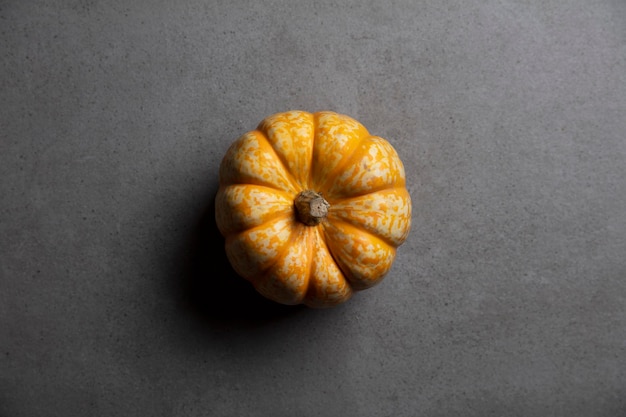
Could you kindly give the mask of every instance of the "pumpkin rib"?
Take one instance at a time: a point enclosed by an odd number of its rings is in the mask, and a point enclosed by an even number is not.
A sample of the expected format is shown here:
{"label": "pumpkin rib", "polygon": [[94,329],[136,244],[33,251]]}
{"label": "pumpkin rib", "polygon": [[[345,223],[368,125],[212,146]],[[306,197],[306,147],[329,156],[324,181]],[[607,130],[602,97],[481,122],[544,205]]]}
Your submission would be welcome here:
{"label": "pumpkin rib", "polygon": [[[396,245],[390,242],[385,241],[385,239],[376,235],[369,230],[365,229],[360,225],[356,225],[337,216],[336,216],[331,220],[330,218],[328,223],[333,227],[337,228],[336,225],[341,224],[349,226],[350,228],[354,228],[359,229],[360,232],[370,235],[372,238],[377,239],[384,243],[392,248],[396,248]],[[326,244],[326,240],[324,243]],[[331,252],[332,255],[332,251]]]}
{"label": "pumpkin rib", "polygon": [[277,187],[279,186],[274,186],[270,182],[256,181],[253,179],[247,179],[243,181],[236,181],[225,183],[224,186],[245,185],[251,185],[268,188],[278,192],[287,193],[284,189]]}
{"label": "pumpkin rib", "polygon": [[[263,134],[257,130],[248,132],[235,141],[229,148],[221,162],[219,171],[220,185],[251,184],[267,186],[291,193],[297,191],[289,177],[289,172],[280,164],[275,163],[274,149],[262,138]],[[258,168],[261,172],[254,170]]]}
{"label": "pumpkin rib", "polygon": [[343,275],[344,279],[350,284],[348,280],[345,272],[338,261],[335,255],[331,249],[328,243],[329,236],[328,238],[326,231],[327,225],[328,219],[326,223],[322,223],[322,232],[319,233],[320,237],[319,241],[326,249],[332,260],[337,266]]}
{"label": "pumpkin rib", "polygon": [[[334,242],[334,245],[328,245],[329,251],[334,260],[346,279],[351,285],[352,289],[357,290],[365,289],[375,285],[384,277],[391,267],[396,251],[396,246],[389,244],[366,230],[357,227],[347,222],[336,219],[324,226],[325,238],[326,242]],[[340,242],[339,235],[349,236],[353,237],[357,235],[356,230],[369,238],[361,241],[376,242],[381,244],[379,249],[382,249],[388,252],[388,256],[379,260],[373,268],[368,268],[369,272],[372,272],[372,276],[368,277],[364,276],[358,277],[358,268],[351,268],[350,265],[356,264],[356,259],[347,259],[336,252],[347,246],[348,242]],[[341,224],[344,229],[353,229],[351,234],[343,234],[339,229]],[[346,253],[346,257],[359,256],[355,253],[350,254]],[[330,230],[331,227],[337,230],[338,234]],[[353,251],[357,249],[356,247],[351,247]],[[386,261],[386,265],[382,260]]]}
{"label": "pumpkin rib", "polygon": [[308,294],[312,286],[311,285],[312,274],[314,259],[314,242],[316,238],[315,234],[318,233],[318,228],[307,228],[307,241],[306,243],[308,247],[307,249],[308,255],[308,264],[306,270],[306,279],[307,283],[306,285],[306,289],[302,295],[301,300],[302,301],[306,300]]}
{"label": "pumpkin rib", "polygon": [[265,224],[276,221],[292,216],[292,213],[278,212],[271,216],[266,219],[265,220],[262,224],[252,227],[239,230],[233,231],[229,234],[235,235],[246,232],[251,231],[254,229],[262,227]]}
{"label": "pumpkin rib", "polygon": [[[296,221],[292,219],[291,231],[289,233],[289,237],[282,242],[282,246],[276,252],[269,263],[255,271],[254,276],[261,277],[283,256],[293,239],[294,231],[293,223]],[[262,229],[271,223],[275,223],[281,220],[281,218],[286,218],[293,215],[286,215],[282,216],[278,216],[271,221],[266,222],[258,226],[247,229],[237,233],[226,236],[226,247],[228,247],[231,242],[241,237],[241,235],[253,232],[258,229]],[[238,264],[235,259],[230,261],[236,271],[239,265]],[[244,273],[237,271],[237,272],[249,281],[254,281],[254,278],[248,278]]]}
{"label": "pumpkin rib", "polygon": [[[220,188],[216,196],[216,204],[220,205],[220,209],[216,213],[216,220],[219,230],[223,235],[239,233],[262,224],[268,221],[272,221],[281,216],[286,216],[292,213],[292,206],[289,202],[292,198],[290,194],[284,191],[269,187],[264,185],[246,184],[232,184]],[[250,199],[254,200],[254,196],[248,195],[242,197],[242,201],[234,204],[231,201],[232,196],[230,192],[237,189],[251,189],[269,195],[275,195],[279,197],[269,205],[263,205],[269,209],[263,211],[262,218],[259,218],[258,224],[250,224],[249,220],[252,214],[246,208],[255,210],[258,209],[254,202],[250,203]],[[242,217],[248,220],[238,219],[236,214],[243,212],[246,214]],[[285,202],[276,201],[284,198]],[[273,211],[270,215],[266,213]]]}
{"label": "pumpkin rib", "polygon": [[253,185],[260,188],[265,188],[269,191],[283,196],[284,197],[289,200],[293,199],[293,198],[292,194],[284,190],[278,189],[274,187],[269,186],[265,185],[261,185],[249,184],[250,183],[244,185]]}
{"label": "pumpkin rib", "polygon": [[[360,145],[360,143],[352,149],[349,155],[344,158],[329,174],[325,182],[318,187],[320,193],[331,198],[334,198],[327,194],[329,190],[332,186],[336,180],[337,173],[343,171],[344,167],[349,164],[351,160],[354,156],[358,149]],[[360,141],[361,142],[365,140],[365,138],[361,138]]]}
{"label": "pumpkin rib", "polygon": [[[316,178],[318,173],[317,167],[315,163],[316,157],[316,145],[318,137],[320,123],[319,118],[328,113],[326,112],[318,112],[314,114],[314,128],[313,147],[311,169],[311,184],[315,189],[315,191],[325,195],[328,190],[331,186],[337,175],[353,156],[357,149],[361,146],[362,142],[371,136],[365,127],[361,125],[368,134],[358,138],[358,142],[351,144],[352,148],[348,154],[344,156],[334,169],[328,173],[326,180],[322,183],[318,183]],[[329,151],[322,149],[322,154]],[[361,124],[355,120],[356,123]],[[326,158],[319,158],[323,160]]]}
{"label": "pumpkin rib", "polygon": [[[303,298],[303,303],[308,306],[314,308],[324,308],[331,307],[346,301],[353,295],[354,291],[350,283],[346,278],[344,273],[339,266],[333,256],[324,238],[323,234],[319,228],[315,228],[312,233],[314,242],[312,242],[311,250],[313,255],[311,258],[311,266],[309,274],[309,279],[307,291]],[[339,274],[339,279],[343,284],[344,291],[336,291],[334,296],[330,296],[326,291],[321,298],[321,294],[316,292],[321,289],[319,285],[322,281],[317,279],[320,276],[313,276],[313,269],[315,266],[315,258],[320,252],[324,252],[328,259],[327,261],[322,263],[334,265]],[[319,245],[319,249],[314,252],[315,245]],[[325,284],[330,283],[327,280]],[[339,297],[335,296],[339,293]]]}
{"label": "pumpkin rib", "polygon": [[[363,192],[359,193],[352,194],[348,196],[338,197],[329,197],[329,199],[332,198],[333,205],[340,204],[348,200],[363,197],[372,194],[378,193],[384,191],[389,191],[397,189],[401,190],[405,189],[405,185],[396,183],[391,186],[383,186],[379,188],[373,188]],[[332,205],[331,208],[332,211]]]}
{"label": "pumpkin rib", "polygon": [[[328,246],[327,237],[325,231],[325,230],[327,226],[328,219],[326,222],[322,223],[323,228],[322,226],[321,232],[320,230],[318,230],[318,234],[319,238],[318,240],[326,249],[326,250],[331,257],[334,262],[337,263],[337,262],[329,245]],[[342,271],[340,272],[344,273],[345,278],[345,274],[342,269]]]}
{"label": "pumpkin rib", "polygon": [[309,262],[306,270],[307,280],[307,289],[302,299],[306,298],[306,294],[309,289],[309,285],[311,278],[311,274],[313,266],[314,250],[314,241],[317,240],[315,235],[319,233],[317,227],[315,228],[307,228],[307,239],[308,251],[309,255],[308,256]]}
{"label": "pumpkin rib", "polygon": [[359,193],[354,194],[349,196],[338,197],[333,199],[334,204],[340,204],[346,201],[353,199],[364,197],[368,195],[377,193],[385,191],[400,190],[406,190],[404,183],[399,185],[397,183],[390,186],[384,186],[378,189],[376,188]]}
{"label": "pumpkin rib", "polygon": [[[403,165],[392,145],[380,136],[370,135],[362,140],[350,155],[348,159],[341,164],[341,169],[333,173],[336,177],[328,190],[329,198],[353,197],[383,190],[389,188],[406,186],[406,178]],[[371,174],[372,167],[363,164],[367,162],[378,165],[378,170]],[[371,155],[373,149],[377,155],[373,160]],[[345,178],[342,173],[352,173]],[[365,188],[358,182],[365,181]],[[377,184],[376,178],[381,179],[381,183]]]}
{"label": "pumpkin rib", "polygon": [[303,189],[310,189],[310,182],[311,160],[313,153],[315,122],[313,114],[308,112],[295,110],[276,114],[265,119],[258,125],[257,130],[263,132],[287,169],[294,176],[294,181]]}
{"label": "pumpkin rib", "polygon": [[330,173],[325,183],[320,186],[320,192],[328,193],[328,191],[332,186],[336,180],[337,174],[344,170],[345,166],[349,165],[352,159],[355,155],[363,142],[368,138],[365,137],[360,138],[358,143],[351,151]]}
{"label": "pumpkin rib", "polygon": [[[268,298],[272,299],[281,298],[275,291],[272,294],[272,289],[282,292],[285,289],[276,285],[276,280],[272,279],[274,274],[279,274],[279,271],[275,271],[281,261],[285,259],[289,250],[299,245],[304,245],[305,249],[304,252],[308,252],[307,259],[307,265],[303,268],[306,272],[302,274],[297,274],[297,277],[302,280],[302,287],[308,289],[310,278],[309,273],[312,262],[312,246],[310,240],[310,231],[308,229],[295,228],[290,235],[289,239],[287,239],[287,243],[276,257],[274,262],[259,274],[259,278],[252,282],[253,286],[262,294]],[[293,305],[302,303],[307,290],[296,293],[296,297],[288,301],[284,297],[281,303]],[[287,291],[293,294],[293,291]]]}
{"label": "pumpkin rib", "polygon": [[385,185],[385,186],[378,188],[372,188],[361,193],[351,194],[346,196],[333,198],[333,204],[340,204],[346,201],[351,200],[355,198],[365,197],[366,195],[378,193],[382,191],[390,191],[398,189],[402,189],[405,188],[404,184],[397,184],[397,183],[390,186]]}
{"label": "pumpkin rib", "polygon": [[[265,275],[268,271],[272,269],[279,260],[284,256],[288,249],[290,245],[292,245],[294,240],[296,239],[295,235],[298,230],[294,227],[292,229],[282,248],[278,251],[276,256],[272,262],[265,268],[261,271],[261,275]],[[297,222],[293,222],[297,224],[292,224],[292,226],[298,226]]]}
{"label": "pumpkin rib", "polygon": [[315,166],[314,168],[315,158],[315,143],[318,133],[318,113],[313,113],[313,135],[311,140],[312,142],[312,146],[311,159],[309,165],[310,169],[310,173],[306,176],[307,178],[307,189],[313,190],[316,185],[314,180]]}
{"label": "pumpkin rib", "polygon": [[[314,242],[309,242],[310,250],[309,248],[310,254],[310,260],[309,267],[307,272],[308,278],[308,283],[307,288],[304,295],[302,299],[306,301],[308,297],[313,288],[311,284],[313,267],[314,261]],[[319,230],[317,227],[313,229],[314,233],[319,233],[318,230]],[[323,239],[317,239],[316,236],[311,236],[318,241],[323,241]],[[322,243],[325,244],[325,242]]]}
{"label": "pumpkin rib", "polygon": [[365,228],[362,224],[355,221],[354,222],[339,216],[333,215],[329,213],[329,221],[334,222],[332,223],[341,222],[352,226],[358,228],[362,231],[371,235],[377,238],[392,247],[398,247],[395,243],[388,238],[377,233],[375,229]]}
{"label": "pumpkin rib", "polygon": [[287,191],[265,184],[257,184],[252,182],[238,183],[224,184],[223,188],[231,187],[246,186],[250,185],[254,187],[263,189],[264,188],[268,190],[268,192],[275,193],[284,197],[288,200],[293,200],[293,195]]}
{"label": "pumpkin rib", "polygon": [[[410,229],[412,208],[411,206],[410,195],[405,187],[393,187],[352,197],[343,198],[335,203],[329,210],[328,217],[331,222],[336,221],[341,221],[349,223],[358,228],[368,232],[394,247],[398,247],[405,241]],[[383,192],[390,192],[387,194],[397,194],[396,196],[406,204],[406,211],[391,211],[387,212],[388,207],[383,207],[379,213],[375,211],[374,215],[386,216],[391,224],[389,226],[378,229],[375,224],[368,224],[367,219],[371,217],[372,207],[354,207],[350,210],[344,206],[350,205],[351,201],[358,201],[364,197]],[[393,225],[396,221],[400,221],[401,234],[393,234]],[[404,214],[408,214],[407,218],[397,220]],[[385,236],[385,232],[390,232],[389,236]],[[405,221],[403,226],[401,221]]]}
{"label": "pumpkin rib", "polygon": [[268,189],[267,190],[281,195],[287,199],[291,199],[293,198],[292,194],[282,189],[277,188],[272,186],[265,183],[259,183],[259,184],[247,181],[249,182],[238,182],[234,183],[224,184],[222,188],[233,186],[246,186],[251,185],[255,187]]}
{"label": "pumpkin rib", "polygon": [[276,160],[280,162],[281,165],[288,177],[287,179],[290,181],[290,184],[295,191],[298,192],[302,191],[302,186],[292,173],[287,163],[283,158],[276,150],[271,143],[267,137],[266,133],[261,130],[256,130],[267,144],[268,144],[270,149],[271,149]]}

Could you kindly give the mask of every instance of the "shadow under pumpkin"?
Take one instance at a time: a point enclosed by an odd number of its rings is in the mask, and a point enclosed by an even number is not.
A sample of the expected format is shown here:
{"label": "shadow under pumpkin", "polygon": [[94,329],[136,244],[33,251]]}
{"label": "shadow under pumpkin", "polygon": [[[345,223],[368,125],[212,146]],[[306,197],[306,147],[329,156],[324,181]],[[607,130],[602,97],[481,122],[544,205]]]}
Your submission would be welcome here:
{"label": "shadow under pumpkin", "polygon": [[217,227],[215,220],[215,198],[217,186],[214,191],[200,220],[194,229],[188,245],[189,264],[184,279],[184,304],[186,309],[205,320],[217,326],[240,326],[244,327],[259,325],[297,313],[307,307],[282,305],[267,299],[260,295],[250,283],[236,273],[230,264],[225,251],[224,240]]}

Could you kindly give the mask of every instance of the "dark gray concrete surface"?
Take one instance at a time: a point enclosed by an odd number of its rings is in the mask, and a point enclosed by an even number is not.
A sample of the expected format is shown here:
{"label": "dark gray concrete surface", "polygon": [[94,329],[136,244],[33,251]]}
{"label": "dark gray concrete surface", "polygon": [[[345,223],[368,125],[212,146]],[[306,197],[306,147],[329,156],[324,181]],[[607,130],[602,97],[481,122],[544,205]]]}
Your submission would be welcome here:
{"label": "dark gray concrete surface", "polygon": [[[0,416],[626,416],[626,2],[620,0],[350,1],[184,1],[0,0]],[[271,113],[290,109],[333,110],[355,116],[373,133],[387,138],[402,155],[414,204],[413,229],[385,282],[331,311],[281,307],[260,298],[229,268],[211,215],[220,159],[231,142]]]}

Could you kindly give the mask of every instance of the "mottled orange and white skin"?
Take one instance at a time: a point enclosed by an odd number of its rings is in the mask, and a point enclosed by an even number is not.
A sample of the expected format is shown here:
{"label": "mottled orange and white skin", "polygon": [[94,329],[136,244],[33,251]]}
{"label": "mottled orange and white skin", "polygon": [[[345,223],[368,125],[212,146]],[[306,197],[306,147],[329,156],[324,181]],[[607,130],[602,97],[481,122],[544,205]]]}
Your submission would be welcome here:
{"label": "mottled orange and white skin", "polygon": [[[382,138],[370,135],[360,123],[350,117],[327,111],[313,114],[301,111],[292,111],[269,116],[254,130],[243,135],[227,151],[220,168],[220,186],[216,199],[216,220],[219,229],[226,239],[226,253],[234,269],[266,297],[283,304],[305,304],[312,307],[328,307],[344,302],[357,290],[365,289],[377,284],[390,269],[398,246],[404,242],[410,229],[411,199],[406,189],[404,167],[394,148]],[[300,192],[311,190],[321,195],[330,206],[326,215],[318,224],[308,225],[298,220],[294,201]]]}

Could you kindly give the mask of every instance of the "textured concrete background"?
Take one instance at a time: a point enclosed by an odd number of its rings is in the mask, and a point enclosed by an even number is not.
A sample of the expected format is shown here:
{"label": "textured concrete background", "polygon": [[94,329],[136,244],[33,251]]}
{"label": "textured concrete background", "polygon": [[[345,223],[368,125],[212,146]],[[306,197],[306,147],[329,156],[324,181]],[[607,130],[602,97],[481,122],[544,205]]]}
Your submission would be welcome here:
{"label": "textured concrete background", "polygon": [[[184,1],[0,0],[0,416],[29,416],[626,416],[626,2],[621,0],[347,1]],[[228,268],[212,217],[219,161],[231,142],[271,113],[295,108],[312,111],[330,109],[357,117],[372,133],[386,137],[402,154],[414,203],[413,229],[386,281],[333,310],[280,307],[260,298]]]}

